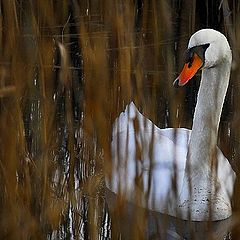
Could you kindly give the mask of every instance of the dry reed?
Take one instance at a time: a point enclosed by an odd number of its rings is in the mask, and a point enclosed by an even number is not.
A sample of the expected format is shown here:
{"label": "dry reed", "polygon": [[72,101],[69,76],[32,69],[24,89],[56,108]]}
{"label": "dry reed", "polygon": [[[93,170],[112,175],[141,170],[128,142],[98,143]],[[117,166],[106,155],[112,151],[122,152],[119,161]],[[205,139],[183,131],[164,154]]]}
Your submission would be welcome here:
{"label": "dry reed", "polygon": [[[130,101],[134,100],[137,106],[160,127],[191,127],[192,117],[199,82],[194,82],[184,89],[176,91],[172,88],[172,83],[182,63],[182,56],[189,37],[194,31],[204,27],[212,27],[225,33],[230,40],[234,55],[234,61],[231,80],[219,131],[219,145],[232,164],[239,177],[240,142],[239,109],[240,96],[238,80],[240,76],[239,59],[240,20],[239,5],[237,1],[207,1],[202,2],[186,0],[172,1],[158,0],[142,1],[129,1],[125,0],[113,1],[82,0],[60,1],[2,0],[0,4],[0,189],[0,239],[119,239],[158,239],[160,233],[165,231],[168,223],[164,216],[152,213],[125,202],[123,198],[116,198],[109,193],[109,197],[115,204],[106,204],[104,174],[111,180],[111,154],[110,149],[112,122]],[[239,194],[240,185],[237,181],[233,204],[236,215],[233,222],[232,239],[239,239]],[[193,228],[187,223],[177,222],[176,226],[181,234],[181,228]],[[218,239],[216,233],[209,231],[209,239]],[[193,239],[196,229],[192,229],[190,233]]]}

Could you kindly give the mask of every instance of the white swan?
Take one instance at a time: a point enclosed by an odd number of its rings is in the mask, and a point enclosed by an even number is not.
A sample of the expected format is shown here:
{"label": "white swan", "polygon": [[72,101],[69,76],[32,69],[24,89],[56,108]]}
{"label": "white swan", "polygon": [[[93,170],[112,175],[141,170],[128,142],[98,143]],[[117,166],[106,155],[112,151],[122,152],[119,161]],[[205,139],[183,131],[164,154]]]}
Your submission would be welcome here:
{"label": "white swan", "polygon": [[204,29],[193,34],[189,41],[186,60],[183,70],[179,77],[175,80],[174,84],[181,86],[187,83],[200,68],[202,72],[201,82],[193,122],[192,130],[182,128],[172,129],[160,129],[138,111],[133,102],[129,104],[116,120],[114,124],[112,138],[112,181],[107,181],[107,185],[113,193],[121,194],[129,201],[133,201],[152,210],[193,221],[220,220],[228,218],[232,214],[231,203],[235,178],[235,174],[228,161],[217,147],[217,137],[221,112],[229,80],[232,57],[231,50],[225,36],[219,32],[211,29]]}

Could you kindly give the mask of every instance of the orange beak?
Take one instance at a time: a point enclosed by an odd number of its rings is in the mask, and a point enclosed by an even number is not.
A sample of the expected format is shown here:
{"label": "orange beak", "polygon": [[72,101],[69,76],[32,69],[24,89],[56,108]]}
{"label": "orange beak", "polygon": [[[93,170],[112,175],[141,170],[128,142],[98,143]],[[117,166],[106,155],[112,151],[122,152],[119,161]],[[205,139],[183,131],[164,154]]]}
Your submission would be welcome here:
{"label": "orange beak", "polygon": [[186,84],[197,72],[202,66],[203,64],[203,62],[199,56],[195,53],[194,52],[193,59],[193,60],[191,64],[190,63],[186,63],[184,66],[182,71],[178,78],[174,81],[173,85],[176,86],[182,86]]}

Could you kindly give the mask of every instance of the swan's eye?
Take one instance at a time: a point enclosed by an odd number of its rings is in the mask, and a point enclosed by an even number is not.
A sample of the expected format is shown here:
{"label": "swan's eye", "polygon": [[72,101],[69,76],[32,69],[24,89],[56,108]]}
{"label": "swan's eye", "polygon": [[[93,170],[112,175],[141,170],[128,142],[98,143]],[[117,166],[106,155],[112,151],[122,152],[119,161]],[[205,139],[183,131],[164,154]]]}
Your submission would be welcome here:
{"label": "swan's eye", "polygon": [[188,68],[191,68],[192,66],[193,60],[193,56],[192,56],[189,61],[188,64]]}
{"label": "swan's eye", "polygon": [[205,44],[201,45],[204,50],[205,52],[206,50],[210,45],[210,43]]}
{"label": "swan's eye", "polygon": [[193,47],[188,49],[185,56],[185,63],[188,64],[188,68],[191,68],[192,66],[192,65],[194,58],[193,58],[195,53],[196,54],[199,56],[203,63],[204,63],[205,59],[205,55],[206,49],[211,45],[209,43],[205,44],[196,46]]}
{"label": "swan's eye", "polygon": [[193,57],[194,53],[192,50],[193,49],[189,49],[186,53],[185,58],[185,63],[188,63],[189,64],[189,68],[190,68],[193,61]]}

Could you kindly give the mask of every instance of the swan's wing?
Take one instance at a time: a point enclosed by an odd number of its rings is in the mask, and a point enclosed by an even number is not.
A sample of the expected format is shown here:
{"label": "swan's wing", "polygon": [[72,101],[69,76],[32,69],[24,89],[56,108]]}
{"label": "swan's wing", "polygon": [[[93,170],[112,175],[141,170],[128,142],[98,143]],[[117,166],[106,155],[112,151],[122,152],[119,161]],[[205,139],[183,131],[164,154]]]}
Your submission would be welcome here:
{"label": "swan's wing", "polygon": [[[112,141],[112,158],[113,162],[112,181],[111,185],[109,186],[112,191],[116,193],[122,192],[127,199],[130,200],[134,197],[134,193],[136,189],[140,189],[145,194],[149,194],[149,207],[154,210],[161,210],[163,213],[171,194],[172,197],[172,189],[181,189],[181,185],[183,177],[185,166],[187,150],[187,146],[183,146],[183,144],[175,144],[171,139],[170,131],[166,131],[162,135],[162,130],[153,124],[150,120],[146,118],[138,111],[132,102],[126,109],[116,120],[114,125]],[[176,183],[177,187],[173,187]]]}
{"label": "swan's wing", "polygon": [[221,150],[217,147],[217,172],[218,180],[220,184],[221,190],[226,199],[228,198],[231,199],[234,189],[234,184],[236,177],[236,175],[231,166],[231,165],[228,160],[224,155]]}
{"label": "swan's wing", "polygon": [[160,129],[161,134],[170,139],[173,143],[182,147],[186,148],[188,147],[188,143],[191,135],[191,130],[184,128],[167,128],[163,129]]}
{"label": "swan's wing", "polygon": [[174,144],[179,145],[182,147],[187,148],[191,133],[191,130],[184,128],[167,128],[161,129],[156,126],[152,121],[142,115],[138,110],[133,102],[131,102],[128,106],[127,104],[125,111],[120,114],[120,115],[115,121],[113,128],[113,132],[112,136],[113,138],[118,134],[125,131],[132,132],[137,131],[147,133],[145,132],[153,133],[153,131],[157,131],[158,133],[159,134],[164,136],[170,139]]}

